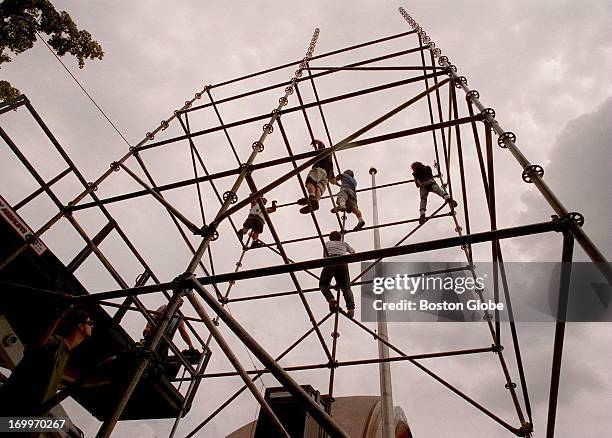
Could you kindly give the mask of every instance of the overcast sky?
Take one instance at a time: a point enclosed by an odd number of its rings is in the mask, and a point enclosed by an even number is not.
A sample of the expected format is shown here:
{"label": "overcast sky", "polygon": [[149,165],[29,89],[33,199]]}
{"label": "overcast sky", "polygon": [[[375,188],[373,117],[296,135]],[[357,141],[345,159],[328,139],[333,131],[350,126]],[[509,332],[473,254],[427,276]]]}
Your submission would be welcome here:
{"label": "overcast sky", "polygon": [[[80,28],[89,30],[105,51],[104,61],[89,62],[79,71],[73,58],[63,57],[65,63],[133,146],[205,86],[303,58],[315,27],[321,31],[314,55],[411,29],[396,10],[401,4],[416,19],[496,115],[503,128],[517,134],[517,144],[530,161],[544,166],[546,181],[569,210],[585,214],[585,230],[609,258],[612,252],[609,170],[612,107],[610,75],[612,68],[611,1],[410,2],[370,1],[336,2],[259,2],[55,1],[56,8],[68,11]],[[93,181],[129,148],[42,44],[2,67],[1,73],[26,95],[88,179]],[[610,430],[610,372],[612,331],[607,324],[567,324],[556,436],[603,436]],[[407,363],[392,364],[395,404],[403,407],[415,437],[443,436],[508,437],[501,427]],[[184,271],[191,256],[165,211],[151,198],[111,205],[110,210],[163,282]],[[484,355],[422,362],[513,425],[519,425],[495,356]],[[338,153],[340,166],[354,169],[360,187],[370,186],[369,166],[378,167],[378,184],[410,178],[408,166],[414,160],[434,164],[430,133]],[[310,327],[297,296],[230,306],[232,312],[274,356]],[[506,150],[495,148],[499,227],[549,220],[552,211],[534,187],[521,181],[521,168]],[[491,345],[484,324],[395,324],[390,327],[391,340],[409,354]],[[533,410],[536,436],[544,436],[554,329],[550,324],[518,324]],[[338,141],[423,90],[421,83],[329,105],[324,110],[333,143]],[[47,179],[64,169],[23,110],[2,116],[0,122]],[[180,142],[141,154],[159,184],[193,177],[187,143]],[[182,421],[179,436],[188,433],[242,384],[234,378],[205,380],[189,415]],[[353,72],[333,75],[316,81],[320,99],[406,77],[406,72]],[[503,243],[506,261],[557,261],[561,246],[558,234]],[[463,130],[472,231],[484,231],[488,225],[473,144],[468,127]],[[381,223],[418,217],[418,192],[412,185],[379,191]],[[255,418],[257,408],[253,397],[246,393],[201,431],[200,436],[221,437]],[[36,187],[7,149],[0,148],[0,193],[14,204]],[[377,365],[341,369],[336,376],[335,396],[372,395],[378,391]],[[376,357],[376,346],[371,337],[345,320],[340,323],[339,360]],[[272,111],[283,93],[280,89],[219,107],[225,123]],[[222,132],[194,139],[211,173],[238,165]],[[271,216],[282,240],[316,233],[311,220],[290,206]],[[316,62],[312,66],[337,66],[416,46],[415,36]],[[63,221],[41,239],[66,263],[84,244]],[[240,251],[232,229],[224,223],[213,249],[216,272],[232,271]],[[115,235],[101,247],[129,284],[142,270]],[[295,67],[213,91],[215,100],[292,78]],[[238,282],[230,297],[293,289],[288,276]],[[364,137],[427,124],[426,105],[417,104]],[[172,421],[119,423],[114,436],[167,436]],[[76,274],[92,292],[117,288],[93,257]],[[262,121],[229,130],[240,159],[244,162],[260,133]],[[308,152],[310,139],[301,114],[284,117],[293,152]],[[194,187],[165,195],[194,223],[202,224]],[[324,362],[322,350],[313,336],[291,354],[283,366]],[[454,222],[447,218],[429,222],[409,243],[454,235]],[[20,212],[35,230],[55,213],[50,203],[41,199]],[[101,197],[139,189],[127,175],[116,172],[98,190]],[[321,256],[320,242],[286,245],[289,258],[299,261]],[[70,400],[65,405],[75,422],[92,436],[100,423]],[[244,268],[283,263],[271,250],[261,249],[246,254]],[[274,130],[257,162],[287,155],[278,129]],[[328,373],[311,371],[292,374],[300,382],[327,393]],[[301,191],[294,178],[268,195],[282,203],[295,201]],[[190,113],[193,131],[219,124],[211,109]],[[105,222],[96,210],[75,215],[92,236]],[[412,228],[411,224],[381,230],[383,247],[393,245]],[[403,260],[462,260],[457,249],[403,258]],[[325,233],[338,227],[326,201],[317,215]],[[254,174],[260,187],[291,169],[288,165]],[[373,249],[370,231],[346,238],[359,251]],[[214,216],[219,205],[210,186],[203,186],[206,217]],[[80,190],[73,180],[57,185],[62,201],[69,202]],[[327,305],[317,293],[307,296],[317,319],[324,317]],[[253,366],[242,345],[222,327],[246,369]],[[126,330],[137,340],[144,323],[142,317],[126,317]],[[209,371],[231,369],[215,345]],[[317,137],[327,140],[319,115],[315,109],[308,112]],[[514,382],[518,380],[506,326],[502,334]],[[371,223],[371,197],[364,193],[359,201],[367,221]],[[413,56],[386,61],[383,65],[414,65],[421,61]],[[155,141],[182,134],[176,122]],[[488,245],[474,248],[477,261],[491,256]],[[217,180],[220,193],[231,188],[233,178]],[[298,274],[303,288],[316,286],[311,276]],[[152,308],[162,302],[159,297],[148,297],[143,301]],[[450,179],[458,192],[456,157]],[[246,209],[233,217],[237,225],[243,222]],[[267,387],[278,384],[269,375],[262,380]],[[330,321],[321,330],[329,344]],[[135,161],[129,160],[129,167],[143,176]],[[303,86],[305,100],[312,101],[312,92]],[[429,211],[440,205],[431,195]],[[246,187],[240,188],[239,197],[249,195]],[[578,246],[575,257],[586,260]],[[272,241],[267,229],[261,239]],[[289,106],[299,103],[294,93]]]}

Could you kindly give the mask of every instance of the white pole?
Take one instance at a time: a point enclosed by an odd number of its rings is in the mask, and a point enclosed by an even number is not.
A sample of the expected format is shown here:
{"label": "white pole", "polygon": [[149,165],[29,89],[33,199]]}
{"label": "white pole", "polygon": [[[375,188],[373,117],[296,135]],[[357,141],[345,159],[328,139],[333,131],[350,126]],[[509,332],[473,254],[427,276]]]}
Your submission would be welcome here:
{"label": "white pole", "polygon": [[[382,438],[395,438],[395,428],[390,365],[389,362],[380,362],[379,367],[380,391],[381,406],[382,414],[381,418],[382,430]],[[376,227],[379,225],[377,197],[375,176],[377,171],[373,166],[369,172],[372,177],[373,226]],[[383,339],[388,342],[388,335],[386,311],[377,311],[377,331],[379,338]],[[388,346],[379,340],[378,344],[379,358],[384,359],[389,358],[389,350]],[[374,227],[373,231],[374,243],[374,249],[380,249],[381,243],[379,229]]]}

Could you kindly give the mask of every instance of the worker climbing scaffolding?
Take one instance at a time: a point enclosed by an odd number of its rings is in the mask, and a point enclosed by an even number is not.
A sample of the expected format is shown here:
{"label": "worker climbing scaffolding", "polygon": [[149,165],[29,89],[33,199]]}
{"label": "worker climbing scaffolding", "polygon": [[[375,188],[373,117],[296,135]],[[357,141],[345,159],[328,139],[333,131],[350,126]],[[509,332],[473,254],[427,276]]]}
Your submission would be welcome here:
{"label": "worker climbing scaffolding", "polygon": [[457,207],[457,202],[451,199],[448,193],[439,186],[435,181],[433,176],[431,166],[426,166],[420,162],[416,161],[411,164],[415,183],[416,187],[420,189],[419,223],[422,225],[426,222],[426,218],[425,214],[426,210],[428,194],[432,192],[443,198],[452,208]]}
{"label": "worker climbing scaffolding", "polygon": [[[263,246],[263,244],[259,239],[259,235],[263,233],[265,221],[263,212],[256,199],[251,202],[251,207],[248,216],[243,225],[243,228],[238,230],[237,234],[242,244],[245,235],[251,230],[251,240],[252,238],[251,248],[255,248]],[[268,214],[276,212],[276,208],[277,201],[272,201],[272,207],[266,208]],[[261,198],[261,201],[264,206],[268,203],[266,198]]]}
{"label": "worker climbing scaffolding", "polygon": [[331,179],[330,183],[335,184],[340,186],[340,190],[337,195],[336,198],[337,205],[331,209],[331,213],[343,212],[354,213],[359,221],[353,229],[353,231],[357,231],[365,226],[365,221],[362,214],[357,205],[357,197],[356,192],[357,182],[351,169],[347,169],[341,174],[336,177]]}
{"label": "worker climbing scaffolding", "polygon": [[[325,190],[328,183],[334,176],[332,156],[328,155],[314,163],[306,178],[305,184],[308,195],[308,198],[302,198],[297,201],[298,205],[305,205],[299,210],[301,214],[306,214],[319,209],[319,202]],[[318,151],[323,151],[326,147],[322,141],[318,140],[314,140],[311,145]]]}
{"label": "worker climbing scaffolding", "polygon": [[[327,266],[322,269],[319,286],[328,303],[330,312],[336,311],[339,304],[331,292],[330,287],[332,278],[335,279],[337,288],[339,288],[343,295],[347,310],[347,316],[353,318],[355,310],[355,303],[353,294],[350,285],[349,269],[347,263],[333,266]],[[332,231],[329,236],[329,240],[325,243],[326,253],[325,257],[335,257],[355,253],[355,250],[347,243],[342,240],[342,235],[337,231]]]}

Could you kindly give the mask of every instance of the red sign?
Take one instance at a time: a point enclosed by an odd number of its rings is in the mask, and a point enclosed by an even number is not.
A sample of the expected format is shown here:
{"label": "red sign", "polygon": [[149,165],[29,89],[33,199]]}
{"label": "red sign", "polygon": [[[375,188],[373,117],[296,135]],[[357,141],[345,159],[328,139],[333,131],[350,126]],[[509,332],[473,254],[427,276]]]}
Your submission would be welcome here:
{"label": "red sign", "polygon": [[[0,216],[25,240],[29,239],[34,233],[4,199],[1,195],[0,198]],[[30,243],[30,247],[39,255],[41,255],[48,249],[38,238],[34,242]]]}

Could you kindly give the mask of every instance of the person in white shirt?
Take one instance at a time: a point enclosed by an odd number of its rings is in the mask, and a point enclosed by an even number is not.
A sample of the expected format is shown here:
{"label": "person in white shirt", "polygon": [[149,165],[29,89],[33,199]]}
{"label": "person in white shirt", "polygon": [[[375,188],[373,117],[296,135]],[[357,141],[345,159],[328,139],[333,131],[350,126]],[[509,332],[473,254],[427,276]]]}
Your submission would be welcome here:
{"label": "person in white shirt", "polygon": [[[243,228],[237,231],[238,236],[241,242],[243,241],[243,237],[251,230],[252,232],[251,236],[252,240],[251,248],[261,247],[265,244],[258,239],[259,235],[263,232],[265,220],[264,215],[256,199],[251,202],[251,208],[248,216],[243,225]],[[276,211],[276,201],[272,201],[272,207],[266,209],[266,213],[272,213]],[[267,205],[267,198],[261,198],[262,204]]]}
{"label": "person in white shirt", "polygon": [[[349,270],[347,264],[343,264],[335,266],[324,267],[320,277],[319,286],[329,305],[330,312],[335,311],[338,305],[338,301],[334,298],[330,288],[332,278],[336,279],[336,285],[342,292],[347,309],[347,316],[354,317],[355,305],[354,298],[350,286]],[[347,243],[342,241],[342,235],[337,231],[332,231],[329,236],[329,241],[325,242],[325,246],[327,251],[327,257],[332,257],[355,253],[355,250]]]}

